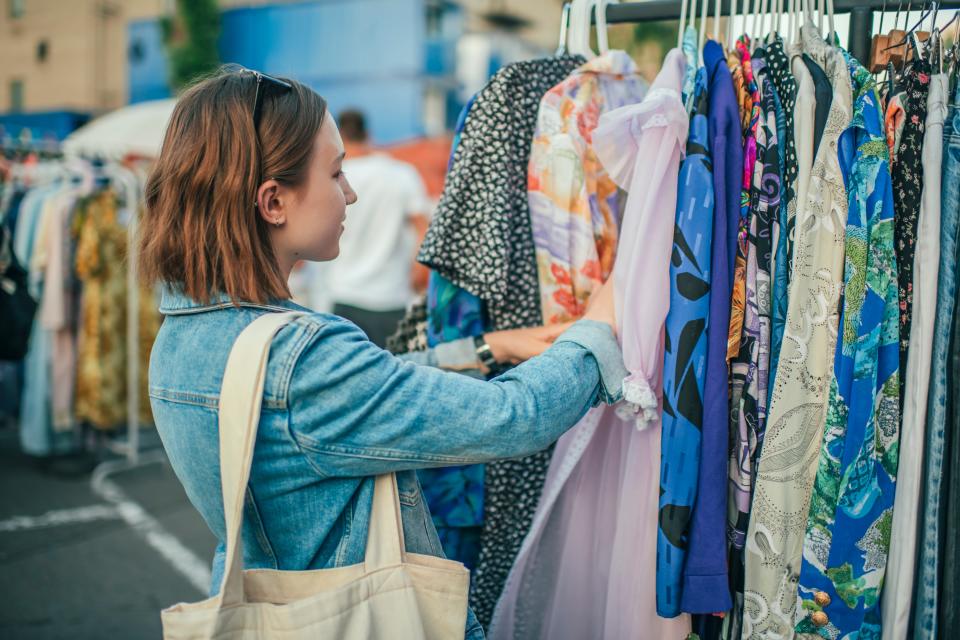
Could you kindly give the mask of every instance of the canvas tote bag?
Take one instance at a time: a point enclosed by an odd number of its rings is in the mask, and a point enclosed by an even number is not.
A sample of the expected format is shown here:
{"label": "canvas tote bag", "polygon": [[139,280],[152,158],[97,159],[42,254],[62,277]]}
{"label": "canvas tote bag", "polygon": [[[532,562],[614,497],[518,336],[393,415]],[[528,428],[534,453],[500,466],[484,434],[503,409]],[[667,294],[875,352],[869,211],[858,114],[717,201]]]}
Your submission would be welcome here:
{"label": "canvas tote bag", "polygon": [[219,594],[201,602],[177,604],[161,612],[164,640],[237,639],[299,640],[304,639],[463,639],[465,630],[469,573],[461,563],[405,551],[396,478],[393,473],[377,476],[364,563],[340,568],[304,571],[244,570],[240,535],[245,491],[249,479],[271,339],[281,327],[300,314],[278,313],[261,316],[242,331],[231,351],[224,376],[219,407],[219,434],[221,477],[227,536],[225,570]]}

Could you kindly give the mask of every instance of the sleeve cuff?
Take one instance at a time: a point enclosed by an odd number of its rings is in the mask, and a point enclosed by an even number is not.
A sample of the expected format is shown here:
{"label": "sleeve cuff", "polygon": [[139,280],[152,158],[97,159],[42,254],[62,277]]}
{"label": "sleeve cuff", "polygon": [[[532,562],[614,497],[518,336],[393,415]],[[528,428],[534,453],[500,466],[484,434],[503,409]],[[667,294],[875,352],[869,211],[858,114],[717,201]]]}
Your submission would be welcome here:
{"label": "sleeve cuff", "polygon": [[732,599],[730,594],[728,578],[725,574],[697,576],[684,575],[683,589],[680,608],[682,612],[694,614],[711,614],[729,611],[733,606]]}
{"label": "sleeve cuff", "polygon": [[400,359],[420,365],[430,366],[447,370],[465,373],[475,372],[479,375],[480,366],[477,357],[473,338],[465,338],[439,344],[434,347],[424,351],[410,352],[398,355]]}
{"label": "sleeve cuff", "polygon": [[582,319],[574,324],[557,338],[556,342],[572,342],[591,352],[597,363],[600,375],[600,387],[599,400],[607,404],[614,404],[623,398],[623,380],[629,375],[623,363],[622,352],[611,327],[607,324],[592,320]]}

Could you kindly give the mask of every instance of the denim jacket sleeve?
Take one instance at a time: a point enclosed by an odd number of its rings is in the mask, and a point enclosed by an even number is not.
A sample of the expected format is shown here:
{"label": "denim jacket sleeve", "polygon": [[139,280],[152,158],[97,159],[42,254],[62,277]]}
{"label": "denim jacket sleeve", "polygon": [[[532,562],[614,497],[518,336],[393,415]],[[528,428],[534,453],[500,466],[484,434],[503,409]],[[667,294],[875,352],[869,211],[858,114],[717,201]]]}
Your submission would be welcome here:
{"label": "denim jacket sleeve", "polygon": [[362,332],[350,323],[327,315],[310,323],[314,334],[306,340],[291,374],[288,386],[289,433],[320,475],[327,477],[355,477],[416,468],[477,463],[503,458],[522,456],[544,449],[578,421],[593,404],[619,400],[621,383],[626,374],[618,345],[608,325],[582,320],[563,333],[549,350],[489,382],[401,360],[367,341]]}

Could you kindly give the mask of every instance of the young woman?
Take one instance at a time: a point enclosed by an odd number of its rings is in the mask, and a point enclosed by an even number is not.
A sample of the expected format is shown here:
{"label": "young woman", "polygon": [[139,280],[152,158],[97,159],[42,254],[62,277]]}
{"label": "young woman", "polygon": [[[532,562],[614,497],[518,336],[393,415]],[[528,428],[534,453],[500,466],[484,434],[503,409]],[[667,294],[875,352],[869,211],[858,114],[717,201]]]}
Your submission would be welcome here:
{"label": "young woman", "polygon": [[[516,363],[536,356],[489,383],[435,368],[464,369],[478,366],[473,340],[454,343],[401,359],[376,347],[351,323],[334,315],[306,314],[281,330],[272,343],[242,532],[245,567],[303,570],[362,563],[375,475],[396,471],[407,550],[439,556],[443,553],[413,470],[418,468],[476,463],[530,454],[548,447],[595,403],[617,401],[625,372],[614,332],[612,286],[597,292],[586,317],[558,335],[546,329],[491,333],[485,339],[497,360]],[[287,278],[296,261],[335,259],[348,205],[357,199],[340,167],[344,157],[342,140],[322,98],[304,85],[244,70],[224,71],[187,89],[174,110],[158,161],[148,182],[139,261],[145,280],[163,285],[161,311],[166,317],[152,350],[149,383],[152,411],[171,464],[190,498],[220,542],[214,562],[213,588],[217,589],[222,575],[225,532],[219,475],[218,397],[228,355],[238,334],[260,314],[301,309],[289,300]],[[470,612],[465,636],[482,639],[482,630]]]}

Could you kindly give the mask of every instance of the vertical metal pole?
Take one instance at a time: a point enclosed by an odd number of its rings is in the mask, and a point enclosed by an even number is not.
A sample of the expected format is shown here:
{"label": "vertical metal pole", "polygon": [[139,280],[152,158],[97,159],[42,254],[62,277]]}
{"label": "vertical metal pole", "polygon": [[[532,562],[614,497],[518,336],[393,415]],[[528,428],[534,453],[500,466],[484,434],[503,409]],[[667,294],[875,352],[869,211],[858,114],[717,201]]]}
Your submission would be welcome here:
{"label": "vertical metal pole", "polygon": [[848,40],[848,51],[864,65],[869,67],[869,59],[872,41],[873,11],[869,6],[863,7],[851,7]]}

